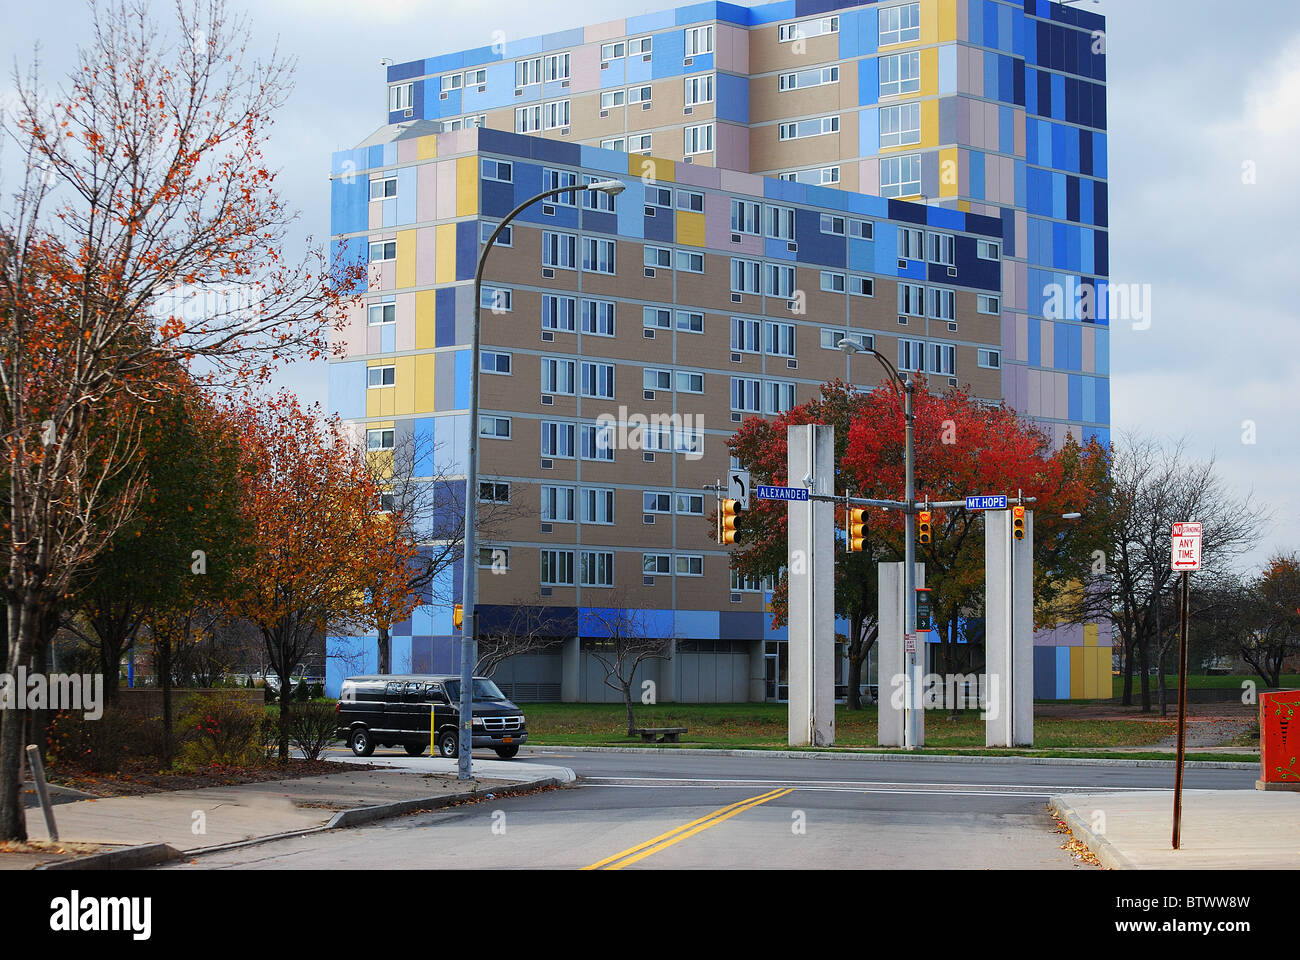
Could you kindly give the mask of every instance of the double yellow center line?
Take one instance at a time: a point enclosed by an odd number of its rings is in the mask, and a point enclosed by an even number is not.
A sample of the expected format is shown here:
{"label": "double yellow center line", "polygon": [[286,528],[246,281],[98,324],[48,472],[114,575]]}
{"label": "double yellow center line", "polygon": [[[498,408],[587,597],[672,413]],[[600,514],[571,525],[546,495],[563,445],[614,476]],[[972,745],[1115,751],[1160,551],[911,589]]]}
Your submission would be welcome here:
{"label": "double yellow center line", "polygon": [[611,870],[621,869],[720,823],[747,810],[791,793],[796,788],[778,788],[755,797],[740,801],[714,811],[705,816],[614,855],[582,868],[586,870],[606,869]]}

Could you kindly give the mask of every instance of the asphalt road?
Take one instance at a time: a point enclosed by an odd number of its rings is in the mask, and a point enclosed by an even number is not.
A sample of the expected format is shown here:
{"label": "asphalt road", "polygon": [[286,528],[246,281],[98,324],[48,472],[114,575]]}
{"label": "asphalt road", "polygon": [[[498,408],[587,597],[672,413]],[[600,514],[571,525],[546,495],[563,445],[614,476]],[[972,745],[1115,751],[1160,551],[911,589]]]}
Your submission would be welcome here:
{"label": "asphalt road", "polygon": [[[1171,770],[1118,766],[720,756],[695,752],[630,754],[524,750],[517,762],[561,764],[575,769],[582,781],[565,789],[392,819],[362,828],[318,834],[206,855],[171,869],[256,868],[596,868],[871,868],[1039,868],[1086,869],[1060,848],[1063,841],[1044,805],[1053,793],[1170,788]],[[1186,788],[1251,789],[1254,771],[1189,769],[1184,776]]]}

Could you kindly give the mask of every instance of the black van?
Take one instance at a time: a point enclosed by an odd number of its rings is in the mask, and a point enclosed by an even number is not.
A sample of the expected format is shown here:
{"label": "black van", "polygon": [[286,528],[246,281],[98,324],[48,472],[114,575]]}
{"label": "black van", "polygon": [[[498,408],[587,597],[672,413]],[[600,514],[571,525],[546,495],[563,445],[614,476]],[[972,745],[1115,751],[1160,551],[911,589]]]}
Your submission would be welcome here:
{"label": "black van", "polygon": [[[337,707],[338,725],[336,735],[347,742],[356,756],[371,756],[376,746],[403,746],[409,756],[421,756],[431,743],[431,729],[437,730],[433,741],[439,757],[454,758],[458,755],[460,677],[448,675],[378,675],[351,677],[343,682]],[[503,759],[513,758],[527,738],[524,713],[508,700],[493,681],[484,677],[473,678],[472,747],[490,747]]]}

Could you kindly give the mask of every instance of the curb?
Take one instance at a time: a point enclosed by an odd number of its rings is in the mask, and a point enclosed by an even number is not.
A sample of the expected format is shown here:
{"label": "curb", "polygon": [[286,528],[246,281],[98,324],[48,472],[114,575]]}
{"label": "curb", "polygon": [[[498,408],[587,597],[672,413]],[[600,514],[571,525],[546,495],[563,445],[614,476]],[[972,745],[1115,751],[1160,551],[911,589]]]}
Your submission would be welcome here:
{"label": "curb", "polygon": [[1137,870],[1136,865],[1123,855],[1113,843],[1104,837],[1097,836],[1091,829],[1089,825],[1061,795],[1050,797],[1047,807],[1065,823],[1074,837],[1086,845],[1106,869],[1119,870]]}
{"label": "curb", "polygon": [[[630,747],[556,746],[537,745],[525,749],[546,752],[579,752],[637,754],[652,753],[746,757],[793,758],[829,760],[931,762],[980,763],[1014,763],[1056,765],[1148,767],[1161,769],[1174,765],[1174,760],[1106,758],[951,755],[941,754],[905,754],[702,748],[680,747]],[[1188,760],[1183,763],[1186,769],[1245,769],[1258,770],[1258,762]]]}
{"label": "curb", "polygon": [[93,854],[65,861],[48,864],[35,868],[39,870],[87,870],[110,869],[130,869],[150,866],[182,858],[183,853],[165,843],[154,843],[135,846]]}
{"label": "curb", "polygon": [[[485,797],[487,793],[473,792],[411,799],[340,811],[320,830],[350,828],[418,811],[441,809],[466,800]],[[545,778],[539,780],[524,782],[492,790],[491,796],[495,799],[510,796],[540,788],[562,786],[564,782],[557,778]]]}

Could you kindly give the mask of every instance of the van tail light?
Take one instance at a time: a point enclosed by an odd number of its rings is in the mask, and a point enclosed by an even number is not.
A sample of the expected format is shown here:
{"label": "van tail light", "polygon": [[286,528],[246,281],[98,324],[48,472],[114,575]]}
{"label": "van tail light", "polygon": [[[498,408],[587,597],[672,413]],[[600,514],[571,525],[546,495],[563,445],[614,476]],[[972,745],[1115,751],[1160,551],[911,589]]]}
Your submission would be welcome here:
{"label": "van tail light", "polygon": [[336,716],[341,713],[341,700],[336,701]]}

